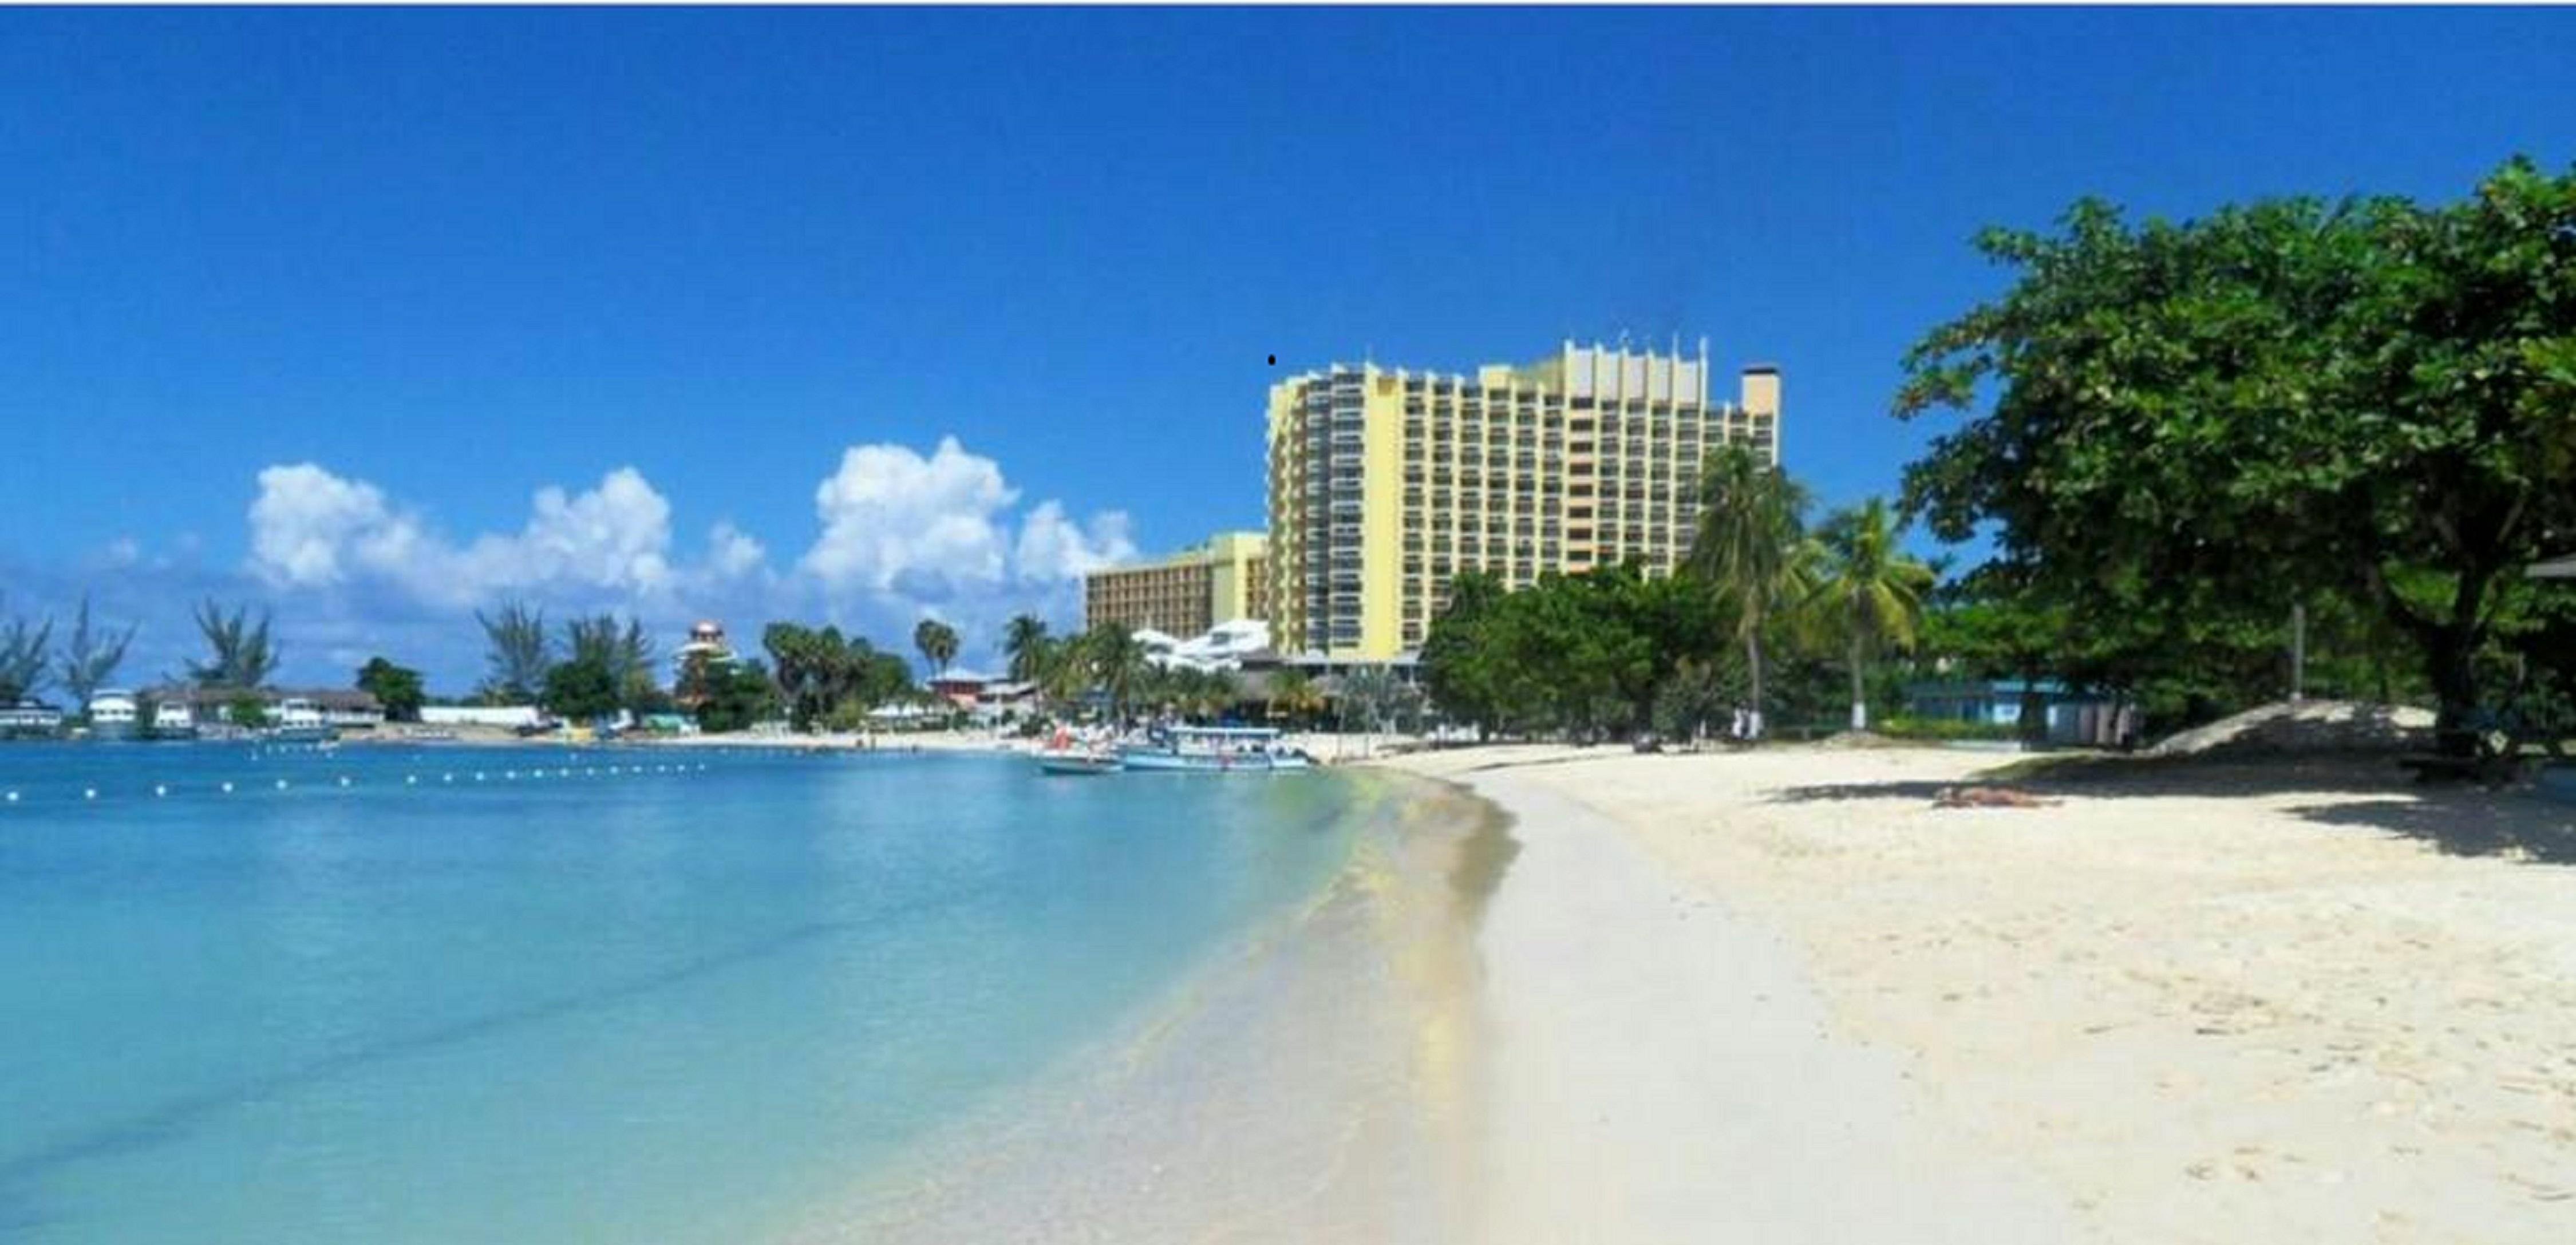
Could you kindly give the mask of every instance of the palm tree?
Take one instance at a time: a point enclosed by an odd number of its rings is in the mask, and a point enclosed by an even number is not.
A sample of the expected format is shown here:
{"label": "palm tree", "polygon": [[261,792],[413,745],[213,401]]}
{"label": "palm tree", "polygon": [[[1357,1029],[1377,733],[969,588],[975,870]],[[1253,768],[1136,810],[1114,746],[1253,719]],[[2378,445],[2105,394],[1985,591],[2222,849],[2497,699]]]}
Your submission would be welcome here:
{"label": "palm tree", "polygon": [[1105,623],[1088,631],[1080,640],[1089,672],[1098,687],[1108,696],[1113,716],[1122,717],[1139,686],[1144,682],[1149,669],[1144,650],[1127,627],[1113,623]]}
{"label": "palm tree", "polygon": [[933,670],[934,675],[943,674],[948,664],[955,656],[959,647],[959,636],[953,628],[935,619],[923,618],[917,626],[914,635],[916,647]]}
{"label": "palm tree", "polygon": [[1048,628],[1043,620],[1032,614],[1023,613],[1012,618],[1007,625],[1003,646],[1008,662],[1008,677],[1015,682],[1034,682],[1038,680],[1044,666],[1049,639]]}
{"label": "palm tree", "polygon": [[1782,604],[1802,598],[1803,515],[1810,501],[1806,490],[1777,466],[1763,461],[1747,446],[1731,443],[1707,456],[1699,482],[1700,515],[1686,565],[1690,571],[1712,584],[1736,612],[1736,632],[1746,651],[1750,686],[1750,735],[1762,734],[1763,675],[1762,632]]}
{"label": "palm tree", "polygon": [[1912,647],[1934,575],[1930,568],[1903,553],[1897,546],[1901,529],[1891,524],[1885,500],[1874,496],[1859,506],[1834,513],[1823,526],[1821,543],[1827,560],[1810,597],[1822,620],[1841,632],[1847,646],[1852,698],[1850,725],[1856,731],[1868,729],[1863,667],[1868,653],[1888,644],[1901,649]]}
{"label": "palm tree", "polygon": [[1296,667],[1282,666],[1270,672],[1267,682],[1269,713],[1274,720],[1284,715],[1293,721],[1303,720],[1322,710],[1326,702],[1323,692],[1305,671]]}

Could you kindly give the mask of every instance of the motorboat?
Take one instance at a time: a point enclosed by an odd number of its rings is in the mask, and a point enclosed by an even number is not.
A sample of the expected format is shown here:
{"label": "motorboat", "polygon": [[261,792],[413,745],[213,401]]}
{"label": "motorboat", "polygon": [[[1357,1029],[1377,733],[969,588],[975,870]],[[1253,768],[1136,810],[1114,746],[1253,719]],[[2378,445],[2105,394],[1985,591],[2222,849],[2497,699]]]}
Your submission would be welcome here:
{"label": "motorboat", "polygon": [[330,725],[315,702],[302,698],[287,698],[279,703],[275,725],[267,731],[267,738],[274,742],[296,742],[327,743],[336,739],[336,729]]}
{"label": "motorboat", "polygon": [[1126,770],[1137,771],[1214,772],[1267,772],[1313,768],[1315,762],[1306,752],[1285,745],[1279,731],[1271,728],[1175,726],[1153,730],[1145,740],[1122,745],[1117,753]]}
{"label": "motorboat", "polygon": [[171,699],[158,702],[154,707],[150,727],[150,735],[156,740],[193,740],[199,733],[190,705],[182,700]]}

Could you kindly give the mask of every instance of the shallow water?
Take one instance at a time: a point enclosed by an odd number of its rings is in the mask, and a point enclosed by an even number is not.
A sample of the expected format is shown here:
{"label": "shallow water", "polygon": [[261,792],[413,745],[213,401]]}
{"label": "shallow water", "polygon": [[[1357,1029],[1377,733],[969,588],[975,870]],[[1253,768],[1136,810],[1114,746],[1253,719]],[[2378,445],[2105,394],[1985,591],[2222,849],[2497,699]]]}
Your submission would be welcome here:
{"label": "shallow water", "polygon": [[1309,903],[1346,869],[1353,842],[1347,776],[1039,778],[1025,762],[996,757],[371,747],[316,754],[205,744],[0,747],[0,884],[0,1238],[36,1242],[730,1240],[846,1194],[852,1180],[1061,1060],[1164,992],[1214,949]]}

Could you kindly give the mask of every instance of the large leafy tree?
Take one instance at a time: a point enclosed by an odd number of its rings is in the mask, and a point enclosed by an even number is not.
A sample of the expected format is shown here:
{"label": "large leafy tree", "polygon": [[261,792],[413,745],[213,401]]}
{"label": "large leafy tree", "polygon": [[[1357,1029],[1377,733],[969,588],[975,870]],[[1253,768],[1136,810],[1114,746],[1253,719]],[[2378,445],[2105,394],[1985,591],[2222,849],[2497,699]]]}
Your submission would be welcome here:
{"label": "large leafy tree", "polygon": [[0,706],[10,705],[32,694],[43,684],[46,674],[46,657],[52,626],[50,618],[34,625],[22,616],[10,616],[0,627]]}
{"label": "large leafy tree", "polygon": [[227,615],[212,599],[200,604],[193,617],[210,654],[205,662],[189,662],[190,678],[201,686],[251,690],[265,686],[277,668],[280,658],[279,646],[271,639],[271,616],[264,609],[255,623],[249,620],[247,607],[237,607]]}
{"label": "large leafy tree", "polygon": [[1814,555],[1804,536],[1804,516],[1810,501],[1806,489],[1779,467],[1765,461],[1748,446],[1730,443],[1709,455],[1698,482],[1701,509],[1693,542],[1685,561],[1687,571],[1711,585],[1730,608],[1736,639],[1744,649],[1750,696],[1751,735],[1762,735],[1765,698],[1764,638],[1784,608],[1806,596]]}
{"label": "large leafy tree", "polygon": [[2134,638],[2153,626],[2171,634],[2221,618],[2278,620],[2293,601],[2328,594],[2363,603],[2414,647],[2446,726],[2459,724],[2480,698],[2475,656],[2520,585],[2519,567],[2576,539],[2576,174],[2551,176],[2520,160],[2504,165],[2464,202],[2429,207],[2400,199],[2263,201],[2188,222],[2132,225],[2100,201],[2077,203],[2053,235],[1988,229],[1976,245],[2019,277],[2002,295],[1933,330],[1908,354],[1899,415],[1951,407],[1971,414],[1907,471],[1907,496],[1944,539],[1961,540],[1992,524],[2001,560],[2050,597],[2115,617]]}
{"label": "large leafy tree", "polygon": [[1843,637],[1851,689],[1851,730],[1867,730],[1866,664],[1882,648],[1911,649],[1934,577],[1929,567],[1903,553],[1898,543],[1900,529],[1892,523],[1885,499],[1871,497],[1860,505],[1830,515],[1819,535],[1825,559],[1809,600],[1826,629]]}
{"label": "large leafy tree", "polygon": [[616,673],[598,656],[587,656],[561,662],[548,669],[543,681],[541,704],[550,713],[569,722],[592,722],[615,713],[621,703]]}
{"label": "large leafy tree", "polygon": [[1135,699],[1148,671],[1144,648],[1128,627],[1114,623],[1103,623],[1088,630],[1081,638],[1081,664],[1095,687],[1105,695],[1114,716],[1123,717]]}
{"label": "large leafy tree", "polygon": [[389,721],[402,722],[417,721],[426,698],[423,680],[419,671],[397,665],[380,655],[372,658],[356,672],[355,687],[375,697]]}
{"label": "large leafy tree", "polygon": [[564,625],[562,651],[568,661],[595,663],[609,671],[621,706],[639,711],[659,699],[660,691],[653,673],[654,644],[638,619],[630,618],[622,622],[610,613],[570,620]]}
{"label": "large leafy tree", "polygon": [[478,610],[475,615],[487,638],[487,675],[482,694],[492,702],[523,705],[536,699],[553,660],[542,612],[516,601],[505,603],[496,615],[488,617]]}
{"label": "large leafy tree", "polygon": [[93,631],[89,598],[84,594],[76,611],[73,629],[65,641],[57,661],[58,678],[75,704],[85,706],[97,689],[107,684],[121,664],[136,633],[136,626],[130,625],[121,632]]}

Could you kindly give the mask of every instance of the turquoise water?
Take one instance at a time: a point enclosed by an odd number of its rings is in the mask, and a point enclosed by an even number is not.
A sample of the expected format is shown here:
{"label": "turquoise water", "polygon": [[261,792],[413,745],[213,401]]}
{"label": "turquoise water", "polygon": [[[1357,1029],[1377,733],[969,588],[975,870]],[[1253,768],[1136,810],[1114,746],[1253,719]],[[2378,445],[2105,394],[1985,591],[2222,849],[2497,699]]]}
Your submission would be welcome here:
{"label": "turquoise water", "polygon": [[33,1242],[727,1241],[835,1194],[872,1165],[1092,1039],[1234,935],[1318,891],[1350,848],[1339,776],[1040,778],[1025,761],[985,756],[706,754],[693,751],[353,747],[322,754],[203,744],[0,747],[0,895],[0,1239]]}

